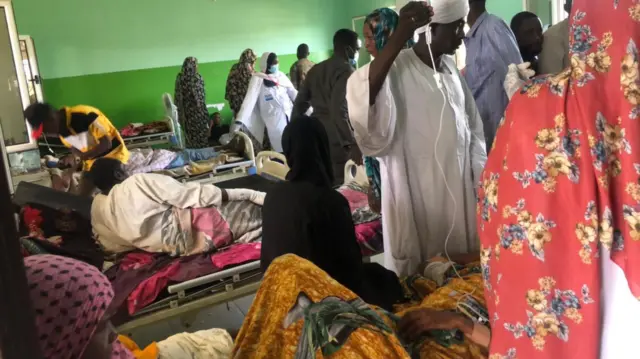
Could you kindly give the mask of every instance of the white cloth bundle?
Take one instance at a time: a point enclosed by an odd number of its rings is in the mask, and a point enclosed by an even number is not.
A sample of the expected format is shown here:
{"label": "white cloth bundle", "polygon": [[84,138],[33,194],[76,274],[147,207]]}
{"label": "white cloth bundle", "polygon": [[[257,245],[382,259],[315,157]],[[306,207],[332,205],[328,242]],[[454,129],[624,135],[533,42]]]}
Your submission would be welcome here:
{"label": "white cloth bundle", "polygon": [[172,336],[158,343],[159,354],[158,359],[225,359],[230,358],[233,348],[233,340],[227,331],[220,329],[212,329],[189,333],[183,333]]}

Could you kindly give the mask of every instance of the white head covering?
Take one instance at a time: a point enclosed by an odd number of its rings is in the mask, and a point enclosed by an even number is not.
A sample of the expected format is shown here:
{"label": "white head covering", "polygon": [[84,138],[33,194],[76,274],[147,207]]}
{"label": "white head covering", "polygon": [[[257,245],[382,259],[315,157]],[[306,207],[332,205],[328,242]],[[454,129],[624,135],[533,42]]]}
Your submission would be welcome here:
{"label": "white head covering", "polygon": [[434,15],[432,19],[432,23],[443,24],[451,23],[464,18],[469,14],[469,5],[468,0],[431,0],[431,5],[433,9]]}
{"label": "white head covering", "polygon": [[396,0],[396,11],[398,12],[407,4],[412,1],[424,1],[430,3],[434,11],[434,15],[432,19],[432,23],[446,24],[454,22],[467,16],[469,11],[469,7],[468,0],[429,0],[431,1],[423,0]]}
{"label": "white head covering", "polygon": [[264,52],[260,60],[260,68],[261,72],[266,73],[267,69],[268,71],[267,66],[268,58],[271,53],[272,52]]}

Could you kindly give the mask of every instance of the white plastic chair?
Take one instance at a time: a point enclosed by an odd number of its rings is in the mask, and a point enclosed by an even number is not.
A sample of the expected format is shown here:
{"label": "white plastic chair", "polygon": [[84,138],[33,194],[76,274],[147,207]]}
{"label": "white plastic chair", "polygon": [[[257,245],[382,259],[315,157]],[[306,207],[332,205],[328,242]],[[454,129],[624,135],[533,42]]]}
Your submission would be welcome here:
{"label": "white plastic chair", "polygon": [[[285,181],[287,175],[289,171],[289,167],[286,163],[286,159],[283,154],[271,151],[263,151],[258,153],[256,157],[256,161],[257,173],[260,174],[264,173],[266,174]],[[272,160],[277,159],[283,163]]]}
{"label": "white plastic chair", "polygon": [[345,165],[344,184],[347,185],[351,183],[355,183],[361,186],[365,187],[369,187],[369,181],[364,166],[359,166],[350,159]]}

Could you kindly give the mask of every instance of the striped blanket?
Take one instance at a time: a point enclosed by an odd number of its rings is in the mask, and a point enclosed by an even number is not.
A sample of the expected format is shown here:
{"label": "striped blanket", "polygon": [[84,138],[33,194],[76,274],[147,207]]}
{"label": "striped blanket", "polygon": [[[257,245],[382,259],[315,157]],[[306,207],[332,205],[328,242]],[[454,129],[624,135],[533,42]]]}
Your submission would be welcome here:
{"label": "striped blanket", "polygon": [[249,201],[228,201],[218,207],[200,208],[190,210],[191,214],[191,219],[192,235],[203,239],[212,244],[209,249],[219,249],[235,243],[247,243],[261,239],[262,229],[262,207],[255,204]]}

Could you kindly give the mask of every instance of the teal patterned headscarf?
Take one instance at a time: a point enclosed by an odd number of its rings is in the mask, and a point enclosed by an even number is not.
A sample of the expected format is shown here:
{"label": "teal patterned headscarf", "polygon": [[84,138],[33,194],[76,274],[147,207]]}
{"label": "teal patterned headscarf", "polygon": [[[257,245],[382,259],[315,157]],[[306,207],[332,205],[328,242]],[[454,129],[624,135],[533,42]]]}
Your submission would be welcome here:
{"label": "teal patterned headscarf", "polygon": [[[370,27],[374,36],[377,51],[380,51],[387,43],[389,38],[398,26],[399,16],[394,10],[387,8],[381,8],[374,11],[365,18],[365,25]],[[367,176],[369,177],[370,185],[377,200],[381,199],[381,183],[379,165],[378,160],[372,157],[365,157],[364,160]],[[410,48],[415,44],[412,38],[407,43],[405,47]]]}
{"label": "teal patterned headscarf", "polygon": [[[389,8],[381,8],[375,10],[365,18],[365,22],[372,30],[375,40],[377,50],[381,50],[386,44],[389,38],[398,26],[399,16],[395,11]],[[412,47],[415,44],[412,38],[406,43],[406,48]]]}

